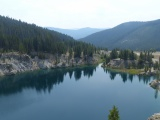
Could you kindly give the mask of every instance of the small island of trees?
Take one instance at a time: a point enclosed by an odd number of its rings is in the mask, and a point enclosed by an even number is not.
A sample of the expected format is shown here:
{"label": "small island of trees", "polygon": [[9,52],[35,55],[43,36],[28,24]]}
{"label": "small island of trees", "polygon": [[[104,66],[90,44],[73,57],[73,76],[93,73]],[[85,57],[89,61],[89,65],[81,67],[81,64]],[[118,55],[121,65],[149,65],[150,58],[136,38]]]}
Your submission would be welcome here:
{"label": "small island of trees", "polygon": [[124,71],[135,74],[149,74],[147,75],[156,74],[160,69],[160,65],[159,63],[160,59],[158,59],[152,60],[154,59],[154,55],[152,54],[156,51],[152,49],[148,50],[146,50],[138,52],[132,50],[126,49],[128,50],[114,49],[112,51],[108,52],[102,54],[102,57],[104,61],[103,63],[103,67],[106,67],[111,69],[115,69],[120,71]]}

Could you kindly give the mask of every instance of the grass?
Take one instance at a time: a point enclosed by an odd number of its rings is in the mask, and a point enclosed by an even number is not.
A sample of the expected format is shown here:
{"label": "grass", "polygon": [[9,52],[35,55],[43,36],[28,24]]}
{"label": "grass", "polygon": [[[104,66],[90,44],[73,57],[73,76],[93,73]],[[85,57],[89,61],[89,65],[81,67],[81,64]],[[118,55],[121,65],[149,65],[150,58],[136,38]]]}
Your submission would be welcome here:
{"label": "grass", "polygon": [[127,73],[135,75],[141,74],[139,73],[144,72],[140,69],[127,69],[123,68],[123,69],[118,68],[114,68],[106,67],[107,69],[112,71],[117,72]]}
{"label": "grass", "polygon": [[143,70],[137,69],[126,69],[125,71],[130,74],[140,74],[142,71]]}

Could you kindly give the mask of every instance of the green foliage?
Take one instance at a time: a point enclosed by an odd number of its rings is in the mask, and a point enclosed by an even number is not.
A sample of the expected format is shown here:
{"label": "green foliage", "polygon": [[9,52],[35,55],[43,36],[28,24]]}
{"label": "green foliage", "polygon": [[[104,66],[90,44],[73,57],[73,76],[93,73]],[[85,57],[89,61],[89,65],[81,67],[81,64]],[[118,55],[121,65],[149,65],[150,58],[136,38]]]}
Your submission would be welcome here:
{"label": "green foliage", "polygon": [[138,68],[141,68],[139,69],[145,68],[145,72],[149,70],[148,69],[152,67],[153,62],[152,59],[153,55],[152,54],[153,52],[149,50],[147,51],[145,50],[144,52],[140,52],[140,55],[138,61]]}
{"label": "green foliage", "polygon": [[119,58],[118,57],[118,53],[116,49],[113,49],[110,54],[110,58],[113,59]]}
{"label": "green foliage", "polygon": [[[39,27],[33,24],[30,24],[12,19],[7,17],[0,16],[0,51],[3,52],[14,51],[18,51],[22,53],[26,53],[30,54],[31,52],[42,53],[42,52],[56,54],[60,55],[63,54],[68,53],[66,52],[70,50],[69,49],[75,50],[71,53],[75,52],[75,57],[80,57],[80,55],[83,51],[87,56],[92,56],[95,51],[96,48],[93,45],[84,43],[85,42],[76,41],[71,37],[60,33]],[[39,55],[42,57],[43,59],[43,55]]]}
{"label": "green foliage", "polygon": [[145,65],[144,68],[145,74],[149,69],[148,65]]}
{"label": "green foliage", "polygon": [[119,54],[119,58],[126,60],[129,60],[127,59],[132,60],[136,60],[137,58],[135,53],[134,55],[134,52],[128,49],[124,50],[120,50]]}
{"label": "green foliage", "polygon": [[108,116],[108,120],[120,120],[119,112],[117,107],[115,106],[114,105],[111,111],[110,109],[110,114]]}
{"label": "green foliage", "polygon": [[110,58],[111,57],[107,56],[105,58],[105,62],[107,65],[110,61]]}
{"label": "green foliage", "polygon": [[160,67],[158,62],[156,61],[153,66],[155,71],[156,70],[158,69],[159,71],[159,67]]}
{"label": "green foliage", "polygon": [[144,61],[141,59],[139,59],[138,62],[137,67],[140,69],[144,68]]}
{"label": "green foliage", "polygon": [[69,49],[69,58],[71,59],[73,55],[73,51],[70,47]]}
{"label": "green foliage", "polygon": [[21,42],[19,45],[19,51],[23,53],[27,52],[26,51],[24,46]]}

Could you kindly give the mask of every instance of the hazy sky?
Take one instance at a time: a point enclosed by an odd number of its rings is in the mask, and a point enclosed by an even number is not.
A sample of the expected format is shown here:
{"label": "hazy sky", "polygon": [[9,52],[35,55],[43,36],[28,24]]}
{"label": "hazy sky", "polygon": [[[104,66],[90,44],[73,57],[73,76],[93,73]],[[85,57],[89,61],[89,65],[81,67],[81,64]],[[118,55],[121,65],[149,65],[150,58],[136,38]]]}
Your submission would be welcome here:
{"label": "hazy sky", "polygon": [[80,28],[84,27],[103,28],[107,28],[112,27],[124,22],[131,21],[147,21],[151,20],[160,19],[160,0],[0,0],[0,15],[8,16],[17,19],[21,19],[21,20],[29,23],[33,23],[39,26],[46,27],[46,26],[64,28]]}

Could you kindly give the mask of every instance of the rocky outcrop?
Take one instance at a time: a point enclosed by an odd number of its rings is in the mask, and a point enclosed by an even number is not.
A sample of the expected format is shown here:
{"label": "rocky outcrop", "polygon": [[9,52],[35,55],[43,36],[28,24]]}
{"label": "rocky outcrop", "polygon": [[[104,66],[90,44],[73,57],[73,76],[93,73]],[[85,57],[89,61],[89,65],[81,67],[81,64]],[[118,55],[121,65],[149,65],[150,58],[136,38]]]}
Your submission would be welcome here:
{"label": "rocky outcrop", "polygon": [[40,59],[36,56],[37,57],[31,58],[29,55],[25,54],[21,54],[16,52],[13,52],[9,53],[4,53],[0,54],[0,76],[7,75],[12,75],[18,73],[40,69],[46,69],[60,67],[64,67],[75,66],[82,65],[87,63],[92,64],[97,63],[95,62],[99,61],[93,58],[88,57],[87,60],[86,60],[79,58],[73,58],[69,60],[68,56],[64,55],[58,56],[60,57],[55,57],[52,55],[47,54],[47,55],[46,59]]}
{"label": "rocky outcrop", "polygon": [[37,68],[39,67],[34,65],[34,60],[30,59],[32,58],[26,54],[19,54],[15,52],[11,52],[13,53],[4,53],[0,55],[0,75],[10,75],[15,74],[21,72],[32,70],[39,69]]}
{"label": "rocky outcrop", "polygon": [[132,65],[135,64],[137,64],[137,61],[135,60],[125,60],[118,58],[119,59],[114,59],[110,61],[107,65],[107,66],[115,68],[127,68]]}
{"label": "rocky outcrop", "polygon": [[160,90],[160,81],[158,80],[153,80],[150,84],[151,87],[155,89]]}
{"label": "rocky outcrop", "polygon": [[160,120],[160,113],[155,113],[155,114],[148,118],[148,120]]}

